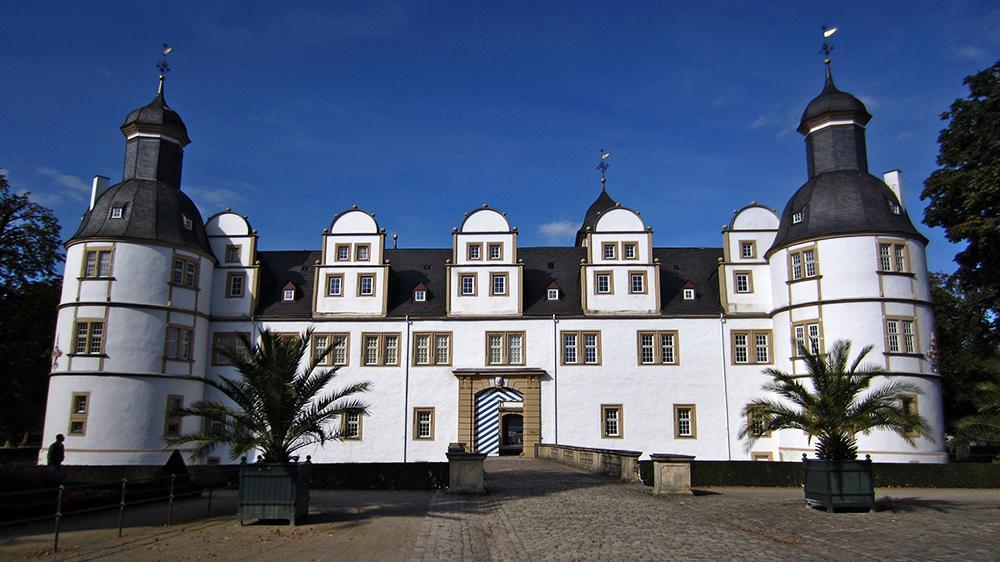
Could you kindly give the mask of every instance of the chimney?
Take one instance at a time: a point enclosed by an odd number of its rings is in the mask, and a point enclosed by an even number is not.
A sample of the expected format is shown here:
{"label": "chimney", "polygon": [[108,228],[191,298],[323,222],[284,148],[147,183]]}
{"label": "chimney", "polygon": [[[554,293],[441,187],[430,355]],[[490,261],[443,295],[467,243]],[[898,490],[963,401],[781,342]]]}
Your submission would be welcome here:
{"label": "chimney", "polygon": [[890,188],[896,196],[901,206],[905,206],[903,201],[902,190],[902,172],[897,169],[895,170],[891,170],[883,174],[883,180]]}
{"label": "chimney", "polygon": [[89,211],[93,209],[98,197],[108,189],[109,178],[104,176],[97,175],[93,177],[92,190],[89,207]]}

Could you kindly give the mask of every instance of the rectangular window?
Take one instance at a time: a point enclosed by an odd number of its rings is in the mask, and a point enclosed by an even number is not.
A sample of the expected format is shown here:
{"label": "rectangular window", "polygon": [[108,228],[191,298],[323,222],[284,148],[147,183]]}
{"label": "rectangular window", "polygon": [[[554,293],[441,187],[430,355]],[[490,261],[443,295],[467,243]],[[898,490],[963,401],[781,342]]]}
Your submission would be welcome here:
{"label": "rectangular window", "polygon": [[427,440],[429,441],[434,439],[434,408],[414,408],[413,429],[412,434],[414,440]]}
{"label": "rectangular window", "polygon": [[733,273],[735,292],[738,293],[752,293],[753,291],[752,272],[748,271],[736,271]]}
{"label": "rectangular window", "polygon": [[181,326],[168,326],[166,330],[165,359],[187,361],[191,359],[192,329]]}
{"label": "rectangular window", "polygon": [[746,409],[748,433],[755,438],[764,438],[771,437],[771,432],[765,431],[765,426],[766,418],[760,408],[748,406]]}
{"label": "rectangular window", "polygon": [[88,250],[85,254],[85,265],[83,277],[88,279],[103,278],[109,278],[111,275],[111,267],[112,259],[111,250]]}
{"label": "rectangular window", "polygon": [[694,300],[695,298],[695,290],[690,288],[684,288],[683,291],[682,295],[684,300]]}
{"label": "rectangular window", "polygon": [[586,332],[562,332],[562,364],[598,365],[601,363],[600,332],[592,331]]}
{"label": "rectangular window", "polygon": [[[225,350],[235,354],[242,354],[246,352],[246,347],[239,333],[215,333],[213,336],[213,341],[212,364],[216,366],[225,366],[231,364],[223,355],[220,351]],[[249,332],[241,334],[248,339],[250,336]]]}
{"label": "rectangular window", "polygon": [[[899,406],[901,411],[905,413],[915,414],[919,414],[917,396],[910,394],[901,396]],[[908,436],[915,437],[919,436],[920,432],[917,428],[909,426],[905,426],[904,431]]]}
{"label": "rectangular window", "polygon": [[239,298],[243,297],[245,290],[245,283],[246,277],[244,273],[227,273],[226,294],[226,298]]}
{"label": "rectangular window", "polygon": [[793,357],[799,357],[799,345],[805,346],[811,353],[816,354],[822,353],[823,346],[821,326],[818,321],[808,321],[794,324],[793,325]]}
{"label": "rectangular window", "polygon": [[633,260],[638,259],[637,246],[637,242],[622,242],[622,251],[623,259],[629,260]]}
{"label": "rectangular window", "polygon": [[358,296],[374,296],[375,292],[374,289],[375,275],[371,274],[358,274]]}
{"label": "rectangular window", "polygon": [[696,409],[694,405],[688,404],[674,404],[675,438],[696,438]]}
{"label": "rectangular window", "polygon": [[361,262],[366,262],[370,260],[370,244],[359,244],[361,243],[355,245],[355,260]]}
{"label": "rectangular window", "polygon": [[817,271],[815,255],[815,248],[809,248],[789,253],[789,270],[791,280],[796,280],[810,278],[817,276]]}
{"label": "rectangular window", "polygon": [[312,344],[314,357],[319,357],[332,346],[332,347],[320,365],[335,366],[344,366],[348,364],[349,352],[348,346],[349,338],[349,334],[343,333],[341,334],[313,334]]}
{"label": "rectangular window", "polygon": [[89,410],[89,404],[90,392],[74,392],[71,397],[71,407],[68,434],[74,436],[84,436],[86,432],[87,421],[87,417]]}
{"label": "rectangular window", "polygon": [[758,462],[767,462],[773,460],[771,452],[751,452],[751,460]]}
{"label": "rectangular window", "polygon": [[399,333],[389,333],[373,334],[369,333],[367,334],[362,334],[362,340],[364,344],[363,351],[363,366],[394,366],[399,364]]}
{"label": "rectangular window", "polygon": [[241,245],[227,245],[225,252],[225,263],[241,263]]}
{"label": "rectangular window", "polygon": [[603,242],[602,245],[602,255],[603,259],[608,260],[614,260],[616,257],[617,243],[613,242]]}
{"label": "rectangular window", "polygon": [[651,365],[655,364],[674,365],[679,364],[679,340],[677,331],[643,331],[638,333],[638,361],[640,365]]}
{"label": "rectangular window", "polygon": [[169,438],[175,438],[181,436],[182,421],[182,417],[173,413],[183,408],[183,396],[177,395],[169,395],[167,399],[165,411],[165,416],[164,437]]}
{"label": "rectangular window", "polygon": [[503,247],[502,243],[487,243],[488,255],[488,260],[501,260],[503,257]]}
{"label": "rectangular window", "polygon": [[336,257],[336,261],[350,261],[351,248],[350,244],[336,244],[335,249]]}
{"label": "rectangular window", "polygon": [[629,294],[646,294],[646,272],[637,271],[629,272]]}
{"label": "rectangular window", "polygon": [[343,274],[329,274],[327,277],[327,296],[338,297],[343,296]]}
{"label": "rectangular window", "polygon": [[914,321],[912,318],[888,318],[885,323],[886,329],[886,349],[888,353],[900,353],[909,354],[918,353],[917,349],[915,336]]}
{"label": "rectangular window", "polygon": [[549,288],[547,291],[547,300],[552,301],[559,300],[559,289],[553,288]]}
{"label": "rectangular window", "polygon": [[362,414],[357,411],[350,411],[341,415],[342,422],[341,429],[341,436],[346,440],[362,440]]}
{"label": "rectangular window", "polygon": [[427,298],[427,290],[415,290],[413,294],[413,298],[414,302],[426,302]]}
{"label": "rectangular window", "polygon": [[743,259],[752,259],[756,258],[757,252],[756,245],[756,241],[750,240],[751,241],[744,240],[740,242],[740,257]]}
{"label": "rectangular window", "polygon": [[602,438],[621,438],[623,435],[623,407],[620,405],[601,405],[602,433]]}
{"label": "rectangular window", "polygon": [[482,259],[482,244],[478,243],[467,243],[466,247],[467,251],[467,259],[471,261],[476,261]]}
{"label": "rectangular window", "polygon": [[771,330],[762,331],[732,331],[732,364],[771,364]]}
{"label": "rectangular window", "polygon": [[909,271],[906,242],[900,241],[880,241],[878,245],[879,261],[879,271],[903,273]]}
{"label": "rectangular window", "polygon": [[113,207],[111,210],[111,217],[109,218],[116,219],[122,219],[124,212],[124,208],[119,206],[120,207]]}
{"label": "rectangular window", "polygon": [[414,333],[413,340],[413,364],[417,366],[442,365],[451,365],[451,333]]}
{"label": "rectangular window", "polygon": [[594,273],[594,282],[595,292],[598,294],[613,294],[613,281],[612,272],[602,271]]}
{"label": "rectangular window", "polygon": [[507,296],[507,289],[508,273],[491,273],[491,296]]}
{"label": "rectangular window", "polygon": [[525,362],[524,349],[524,332],[486,332],[486,351],[487,365],[523,365]]}
{"label": "rectangular window", "polygon": [[465,273],[460,275],[460,285],[461,290],[460,294],[463,296],[475,296],[477,293],[477,275],[474,273]]}
{"label": "rectangular window", "polygon": [[196,260],[179,257],[174,257],[173,266],[171,277],[171,282],[175,285],[190,288],[197,288],[197,278],[198,266]]}
{"label": "rectangular window", "polygon": [[96,355],[104,353],[104,347],[105,333],[103,320],[99,321],[83,320],[77,320],[75,329],[74,354],[81,355]]}

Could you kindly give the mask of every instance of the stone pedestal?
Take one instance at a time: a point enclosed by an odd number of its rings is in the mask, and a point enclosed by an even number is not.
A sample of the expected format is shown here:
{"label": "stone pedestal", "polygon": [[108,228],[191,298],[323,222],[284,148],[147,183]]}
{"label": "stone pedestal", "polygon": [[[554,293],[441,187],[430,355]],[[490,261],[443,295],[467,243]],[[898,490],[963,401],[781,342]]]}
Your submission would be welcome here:
{"label": "stone pedestal", "polygon": [[695,457],[690,455],[668,454],[650,454],[653,465],[653,495],[691,495],[691,463]]}
{"label": "stone pedestal", "polygon": [[465,493],[480,494],[485,493],[484,462],[487,454],[466,453],[464,443],[451,443],[447,453],[449,465],[449,480],[448,493]]}

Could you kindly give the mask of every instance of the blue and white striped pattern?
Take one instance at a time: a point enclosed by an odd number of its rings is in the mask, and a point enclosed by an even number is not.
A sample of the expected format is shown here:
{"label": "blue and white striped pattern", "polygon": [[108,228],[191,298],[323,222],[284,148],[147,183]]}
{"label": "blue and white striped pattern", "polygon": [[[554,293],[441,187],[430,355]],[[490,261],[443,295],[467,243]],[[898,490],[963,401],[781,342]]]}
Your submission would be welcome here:
{"label": "blue and white striped pattern", "polygon": [[499,411],[502,402],[523,402],[523,397],[520,392],[506,388],[496,388],[483,391],[477,395],[475,411],[476,419],[476,452],[491,455],[498,455],[500,442]]}

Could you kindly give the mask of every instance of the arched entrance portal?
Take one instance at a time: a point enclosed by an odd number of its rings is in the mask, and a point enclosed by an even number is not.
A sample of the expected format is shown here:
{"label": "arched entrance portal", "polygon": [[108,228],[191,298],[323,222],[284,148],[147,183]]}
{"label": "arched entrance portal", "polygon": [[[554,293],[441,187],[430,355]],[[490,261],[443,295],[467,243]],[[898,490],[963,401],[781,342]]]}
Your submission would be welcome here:
{"label": "arched entrance portal", "polygon": [[523,368],[490,368],[484,369],[462,368],[452,371],[458,380],[458,441],[466,444],[466,450],[494,455],[502,453],[518,454],[517,447],[524,456],[534,456],[534,446],[541,441],[541,411],[540,380],[546,375],[544,369]]}
{"label": "arched entrance portal", "polygon": [[512,412],[520,412],[523,408],[523,393],[509,388],[499,387],[483,390],[476,395],[475,421],[475,452],[496,455],[500,453],[502,443],[501,418]]}

